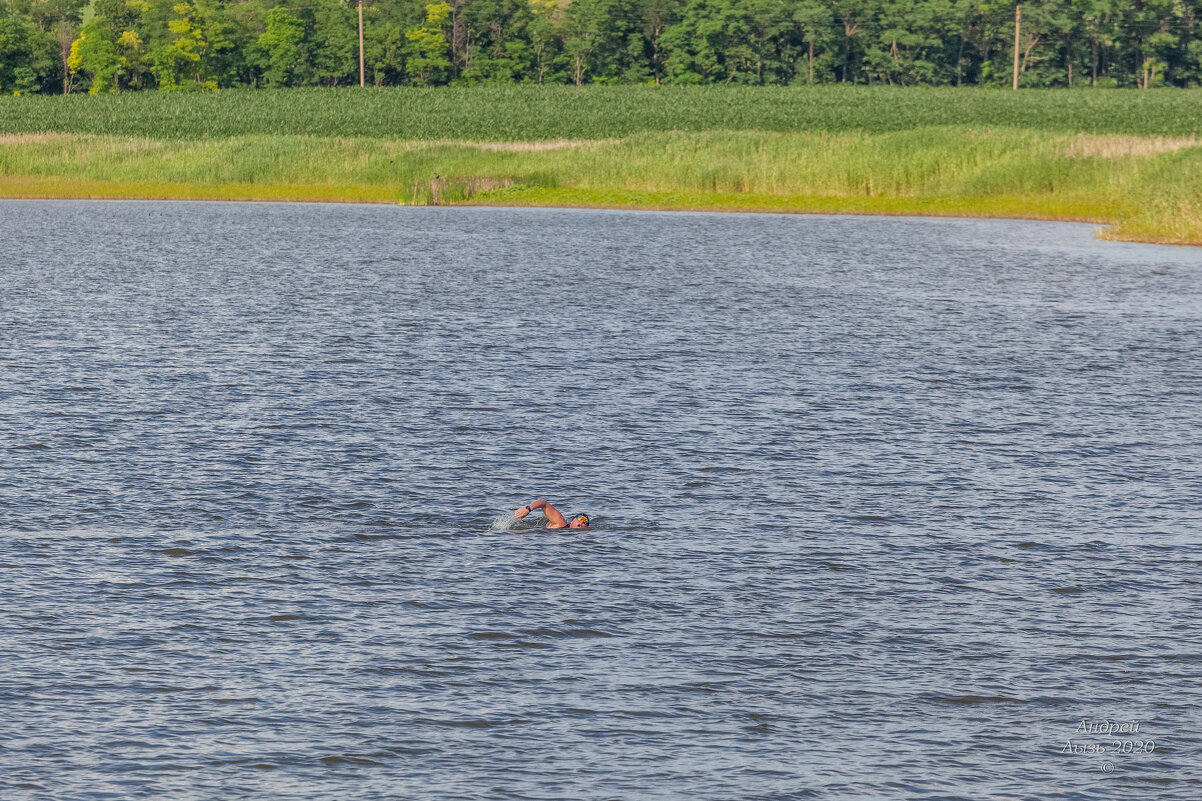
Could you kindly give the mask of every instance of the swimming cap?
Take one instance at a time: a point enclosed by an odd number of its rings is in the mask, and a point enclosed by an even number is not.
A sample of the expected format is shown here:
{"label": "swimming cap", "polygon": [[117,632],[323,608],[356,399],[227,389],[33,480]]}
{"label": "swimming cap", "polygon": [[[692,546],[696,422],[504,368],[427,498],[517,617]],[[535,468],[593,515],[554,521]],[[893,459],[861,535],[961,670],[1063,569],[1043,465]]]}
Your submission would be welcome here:
{"label": "swimming cap", "polygon": [[588,515],[583,513],[577,513],[572,516],[569,520],[569,524],[579,518],[583,518],[586,528],[590,522]]}

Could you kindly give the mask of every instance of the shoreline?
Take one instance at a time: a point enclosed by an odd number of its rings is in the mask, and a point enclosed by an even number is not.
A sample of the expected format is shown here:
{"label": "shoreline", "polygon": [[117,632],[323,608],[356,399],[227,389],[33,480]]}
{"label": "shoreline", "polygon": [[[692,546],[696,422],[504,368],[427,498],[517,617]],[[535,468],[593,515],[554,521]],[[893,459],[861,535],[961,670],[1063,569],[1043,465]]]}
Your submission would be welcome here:
{"label": "shoreline", "polygon": [[1174,245],[1195,247],[1202,246],[1202,239],[1195,241],[1162,241],[1151,239],[1125,239],[1103,236],[1104,232],[1114,227],[1115,222],[1078,215],[1062,215],[998,211],[992,212],[964,208],[922,209],[904,210],[891,207],[890,201],[907,199],[883,198],[879,208],[858,207],[851,199],[831,198],[824,203],[800,207],[777,207],[743,206],[727,204],[699,205],[679,204],[587,203],[524,201],[493,201],[486,198],[447,205],[470,207],[512,207],[602,209],[644,211],[738,213],[755,214],[761,213],[830,216],[866,216],[902,218],[987,219],[1045,222],[1058,222],[1089,225],[1095,227],[1095,238],[1104,241]]}
{"label": "shoreline", "polygon": [[[745,196],[749,203],[731,202],[727,194],[689,196],[694,202],[623,199],[613,198],[573,199],[572,195],[593,194],[570,190],[509,189],[482,193],[466,199],[437,203],[406,203],[396,200],[396,192],[380,192],[378,187],[351,186],[341,187],[278,185],[207,186],[193,183],[155,182],[130,184],[119,183],[46,181],[39,191],[13,191],[11,183],[42,184],[40,180],[0,178],[0,200],[52,200],[166,202],[326,203],[420,207],[465,207],[575,209],[752,214],[773,214],[1018,220],[1093,225],[1097,240],[1186,247],[1202,247],[1202,240],[1173,237],[1107,235],[1115,229],[1117,221],[1081,213],[1045,211],[1014,208],[1019,205],[1041,205],[1034,199],[1025,204],[1021,198],[938,198],[931,198],[917,202],[912,198],[881,196],[865,198],[815,197],[808,202],[790,203],[798,198],[782,196]],[[602,191],[602,195],[628,195],[633,193]],[[551,193],[566,195],[555,199],[538,196]]]}
{"label": "shoreline", "polygon": [[0,197],[18,199],[195,200],[497,206],[1016,219],[1085,223],[1101,227],[1096,236],[1103,240],[1202,246],[1202,140],[1050,134],[1018,129],[925,128],[888,134],[736,131],[654,133],[613,140],[561,140],[500,143],[260,136],[185,141],[62,133],[0,137]]}
{"label": "shoreline", "polygon": [[202,200],[492,206],[1019,219],[1092,224],[1101,240],[1202,246],[1202,141],[1192,115],[1202,116],[1202,89],[1169,93],[933,91],[846,87],[696,91],[683,87],[639,91],[629,87],[550,90],[541,87],[368,92],[299,90],[205,95],[144,93],[60,98],[21,97],[0,105],[0,197],[60,199]]}

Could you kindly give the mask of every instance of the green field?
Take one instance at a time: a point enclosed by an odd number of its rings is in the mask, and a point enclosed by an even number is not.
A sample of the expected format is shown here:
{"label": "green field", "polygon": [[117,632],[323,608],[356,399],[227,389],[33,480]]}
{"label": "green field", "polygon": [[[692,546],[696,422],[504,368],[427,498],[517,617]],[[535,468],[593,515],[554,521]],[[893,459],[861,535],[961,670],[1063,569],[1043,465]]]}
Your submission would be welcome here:
{"label": "green field", "polygon": [[1202,90],[1121,91],[1091,90],[1028,90],[1017,92],[981,89],[822,86],[816,87],[608,87],[524,86],[461,88],[329,89],[251,90],[185,94],[165,92],[0,98],[0,133],[67,132],[173,139],[198,139],[259,134],[389,138],[394,139],[503,141],[612,138],[653,131],[757,130],[779,132],[813,131],[878,133],[936,126],[1011,127],[1038,131],[1125,134],[1141,136],[1187,136],[1202,132]]}
{"label": "green field", "polygon": [[425,203],[484,203],[1027,217],[1112,223],[1106,237],[1202,244],[1202,143],[1192,137],[1202,126],[1202,91],[1027,91],[863,88],[603,87],[502,87],[465,89],[318,90],[11,98],[0,101],[0,196],[13,197],[207,198]]}

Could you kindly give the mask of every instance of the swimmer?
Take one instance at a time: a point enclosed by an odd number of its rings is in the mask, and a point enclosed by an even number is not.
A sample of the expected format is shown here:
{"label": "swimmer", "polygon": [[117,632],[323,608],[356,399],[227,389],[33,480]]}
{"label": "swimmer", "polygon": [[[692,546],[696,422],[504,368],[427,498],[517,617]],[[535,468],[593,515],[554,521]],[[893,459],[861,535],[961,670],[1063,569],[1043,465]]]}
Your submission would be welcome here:
{"label": "swimmer", "polygon": [[546,518],[548,529],[561,529],[565,528],[578,529],[587,528],[589,524],[589,518],[586,514],[580,513],[573,516],[569,521],[559,511],[544,499],[538,499],[514,512],[514,519],[522,519],[535,509],[542,509]]}

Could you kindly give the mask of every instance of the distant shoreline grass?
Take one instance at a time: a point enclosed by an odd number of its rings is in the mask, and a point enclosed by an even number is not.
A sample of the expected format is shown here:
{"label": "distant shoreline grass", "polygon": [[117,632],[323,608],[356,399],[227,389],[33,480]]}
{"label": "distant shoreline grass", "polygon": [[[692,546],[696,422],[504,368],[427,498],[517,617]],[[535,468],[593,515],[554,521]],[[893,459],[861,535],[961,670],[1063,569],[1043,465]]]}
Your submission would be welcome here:
{"label": "distant shoreline grass", "polygon": [[556,206],[855,214],[1003,217],[1088,222],[1106,225],[1104,239],[1202,245],[1202,139],[1178,137],[1067,133],[960,125],[877,132],[668,131],[639,133],[617,138],[469,142],[292,135],[256,135],[188,140],[70,133],[0,134],[0,198],[182,199]]}
{"label": "distant shoreline grass", "polygon": [[248,200],[575,206],[665,209],[1011,217],[1092,222],[1107,225],[1104,238],[1202,245],[1202,101],[1202,90],[1130,91],[1005,91],[972,89],[864,87],[509,87],[426,89],[238,91],[203,94],[154,93],[0,99],[0,197]]}

